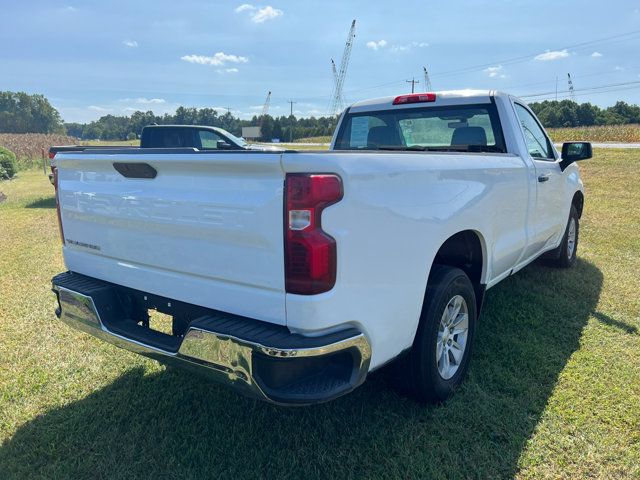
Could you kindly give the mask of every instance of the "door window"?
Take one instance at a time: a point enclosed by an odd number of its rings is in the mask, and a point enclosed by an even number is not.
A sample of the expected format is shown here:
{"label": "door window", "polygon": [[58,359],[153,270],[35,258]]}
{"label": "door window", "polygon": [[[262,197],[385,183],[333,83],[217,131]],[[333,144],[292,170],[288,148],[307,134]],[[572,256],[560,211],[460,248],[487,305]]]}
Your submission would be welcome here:
{"label": "door window", "polygon": [[221,137],[212,131],[208,130],[199,130],[198,132],[202,149],[218,149],[218,141],[222,141]]}
{"label": "door window", "polygon": [[521,125],[527,146],[528,151],[532,158],[553,161],[555,158],[551,144],[544,131],[535,118],[528,110],[521,105],[515,104],[516,113]]}

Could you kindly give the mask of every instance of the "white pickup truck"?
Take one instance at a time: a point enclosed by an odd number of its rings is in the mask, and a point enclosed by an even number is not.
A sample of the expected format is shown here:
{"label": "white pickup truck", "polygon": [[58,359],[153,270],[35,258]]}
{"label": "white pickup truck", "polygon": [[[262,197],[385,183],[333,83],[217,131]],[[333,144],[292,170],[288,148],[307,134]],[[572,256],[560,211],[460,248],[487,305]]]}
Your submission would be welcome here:
{"label": "white pickup truck", "polygon": [[[65,264],[69,271],[52,278],[58,317],[70,325],[116,345],[165,362],[189,366],[249,394],[277,404],[309,404],[333,399],[358,387],[372,371],[396,359],[408,390],[420,401],[444,401],[461,382],[467,369],[485,291],[542,255],[558,267],[570,267],[575,261],[584,190],[575,161],[591,157],[590,143],[565,143],[560,156],[531,110],[519,99],[494,91],[463,91],[404,95],[355,103],[341,115],[329,152],[168,149],[100,149],[56,154],[54,173]],[[152,309],[172,316],[171,331],[160,331],[148,319]]]}

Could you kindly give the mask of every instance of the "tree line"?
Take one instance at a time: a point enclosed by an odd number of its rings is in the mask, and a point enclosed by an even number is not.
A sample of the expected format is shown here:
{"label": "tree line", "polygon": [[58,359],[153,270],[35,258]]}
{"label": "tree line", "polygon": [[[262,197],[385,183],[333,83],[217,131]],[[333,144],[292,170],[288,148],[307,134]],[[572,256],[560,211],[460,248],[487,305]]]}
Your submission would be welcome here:
{"label": "tree line", "polygon": [[530,103],[529,105],[544,126],[548,128],[623,124],[640,123],[640,106],[619,101],[612,106],[603,109],[588,102],[579,104],[570,100],[554,101],[547,101]]}
{"label": "tree line", "polygon": [[[13,133],[64,133],[81,139],[128,140],[137,138],[146,124],[194,124],[220,127],[240,137],[242,127],[261,125],[261,141],[267,141],[276,138],[286,141],[299,138],[332,135],[336,124],[336,117],[321,117],[299,118],[292,115],[276,117],[267,115],[244,120],[234,116],[228,112],[222,114],[211,108],[178,107],[174,114],[157,115],[150,111],[137,111],[129,116],[106,115],[88,123],[63,123],[59,113],[49,102],[45,96],[38,94],[30,95],[23,92],[0,92],[0,132]],[[531,107],[545,127],[567,127],[640,123],[640,106],[619,101],[613,106],[602,108],[587,102],[579,104],[571,100],[532,102]]]}
{"label": "tree line", "polygon": [[241,136],[242,127],[253,126],[261,126],[261,141],[270,141],[275,138],[285,141],[308,137],[332,135],[337,121],[334,117],[322,117],[298,118],[292,115],[288,116],[273,117],[269,115],[261,116],[255,116],[249,120],[244,120],[236,117],[228,112],[221,114],[216,110],[209,108],[190,108],[181,106],[177,108],[174,114],[155,115],[151,110],[146,112],[136,111],[130,116],[105,115],[94,121],[87,124],[73,123],[65,123],[67,134],[85,139],[120,140],[134,139],[139,136],[143,127],[151,124],[166,125],[171,124],[194,125],[204,125],[222,128],[237,136]]}

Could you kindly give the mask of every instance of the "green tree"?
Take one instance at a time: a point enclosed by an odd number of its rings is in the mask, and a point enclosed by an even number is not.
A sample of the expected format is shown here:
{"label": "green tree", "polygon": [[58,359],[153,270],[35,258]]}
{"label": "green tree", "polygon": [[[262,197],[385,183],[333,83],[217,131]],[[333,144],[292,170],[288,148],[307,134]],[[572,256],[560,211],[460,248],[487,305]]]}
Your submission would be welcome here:
{"label": "green tree", "polygon": [[43,95],[38,94],[30,95],[24,92],[16,92],[4,91],[0,93],[0,132],[15,133],[64,133],[64,127],[59,113],[49,102]]}
{"label": "green tree", "polygon": [[68,135],[73,137],[82,138],[85,125],[78,123],[65,123],[64,125],[67,136]]}

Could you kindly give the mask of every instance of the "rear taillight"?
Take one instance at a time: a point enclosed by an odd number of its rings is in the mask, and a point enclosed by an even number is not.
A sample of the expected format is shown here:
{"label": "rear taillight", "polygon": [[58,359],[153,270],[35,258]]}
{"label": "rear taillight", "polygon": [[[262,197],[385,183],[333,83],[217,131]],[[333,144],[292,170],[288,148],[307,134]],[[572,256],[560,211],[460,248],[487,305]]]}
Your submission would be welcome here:
{"label": "rear taillight", "polygon": [[55,195],[57,215],[60,234],[63,246],[65,244],[65,240],[61,216],[61,212],[59,199],[58,184],[58,171],[56,166],[51,165],[52,178],[52,182],[54,186],[55,190]]}
{"label": "rear taillight", "polygon": [[342,182],[339,176],[331,174],[287,174],[285,186],[286,193],[285,230],[285,284],[287,293],[307,295],[322,293],[332,289],[336,280],[337,256],[335,239],[322,230],[321,220],[322,212],[326,207],[340,201],[343,196]]}
{"label": "rear taillight", "polygon": [[417,103],[421,103],[436,102],[436,93],[419,93],[415,94],[402,95],[395,98],[392,105],[399,105]]}
{"label": "rear taillight", "polygon": [[51,161],[55,156],[55,152],[49,151],[48,153],[48,157]]}

